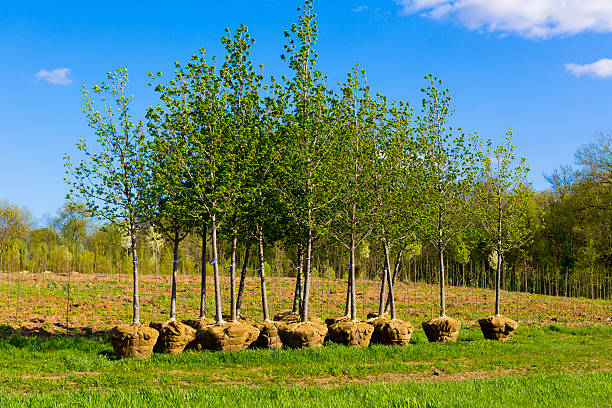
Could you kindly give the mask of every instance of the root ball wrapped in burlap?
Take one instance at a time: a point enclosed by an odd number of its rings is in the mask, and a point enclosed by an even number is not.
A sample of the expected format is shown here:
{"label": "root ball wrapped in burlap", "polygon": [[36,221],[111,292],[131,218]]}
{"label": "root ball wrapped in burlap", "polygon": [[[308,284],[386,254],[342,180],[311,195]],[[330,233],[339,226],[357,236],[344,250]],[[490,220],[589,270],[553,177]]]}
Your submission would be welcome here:
{"label": "root ball wrapped in burlap", "polygon": [[196,330],[196,337],[184,348],[187,350],[202,350],[202,347],[200,343],[197,338],[197,331],[201,330],[210,325],[214,325],[216,321],[212,318],[203,317],[201,318],[183,320],[182,323],[186,324]]}
{"label": "root ball wrapped in burlap", "polygon": [[374,329],[372,325],[365,322],[351,321],[342,318],[331,323],[328,327],[328,334],[331,341],[349,346],[358,347],[365,347],[369,346]]}
{"label": "root ball wrapped in burlap", "polygon": [[482,332],[485,338],[491,340],[497,340],[504,341],[510,338],[519,325],[517,322],[509,318],[501,316],[489,316],[478,321]]}
{"label": "root ball wrapped in burlap", "polygon": [[372,344],[407,346],[409,344],[411,336],[415,328],[410,323],[399,319],[390,320],[380,317],[379,317],[366,321],[373,326],[374,330],[371,339]]}
{"label": "root ball wrapped in burlap", "polygon": [[259,335],[257,339],[251,346],[253,347],[271,349],[278,349],[282,348],[283,344],[279,335],[278,329],[279,325],[283,325],[283,322],[272,322],[268,321],[268,322],[259,323],[255,325],[259,331]]}
{"label": "root ball wrapped in burlap", "polygon": [[188,325],[180,322],[171,320],[164,323],[150,323],[150,327],[154,328],[159,332],[159,336],[155,345],[153,351],[157,353],[172,354],[179,354],[191,343],[195,340],[196,330]]}
{"label": "root ball wrapped in burlap", "polygon": [[217,351],[240,351],[250,346],[259,336],[259,330],[254,326],[249,324],[224,322],[222,325],[218,324],[207,326],[197,332],[197,339],[203,349]]}
{"label": "root ball wrapped in burlap", "polygon": [[327,326],[319,323],[308,321],[310,322],[298,323],[288,323],[278,326],[279,335],[283,344],[290,348],[297,348],[318,347],[322,346],[327,332]]}
{"label": "root ball wrapped in burlap", "polygon": [[427,337],[430,342],[455,342],[458,337],[461,325],[460,321],[451,317],[443,316],[444,317],[435,318],[422,323],[422,327]]}
{"label": "root ball wrapped in burlap", "polygon": [[158,331],[144,324],[133,324],[131,325],[120,325],[111,329],[108,336],[117,358],[133,357],[136,358],[149,358],[159,335]]}

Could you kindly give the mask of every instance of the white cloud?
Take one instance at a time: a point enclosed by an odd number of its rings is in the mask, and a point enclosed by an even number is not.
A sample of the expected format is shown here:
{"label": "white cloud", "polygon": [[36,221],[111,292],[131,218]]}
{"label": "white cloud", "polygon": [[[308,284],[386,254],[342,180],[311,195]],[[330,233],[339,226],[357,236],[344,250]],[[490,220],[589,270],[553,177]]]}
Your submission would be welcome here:
{"label": "white cloud", "polygon": [[608,0],[395,0],[401,7],[400,14],[413,14],[418,13],[438,20],[449,19],[457,21],[469,29],[508,34],[515,34],[529,38],[547,38],[563,35],[571,35],[586,31],[601,32],[612,32],[612,1]]}
{"label": "white cloud", "polygon": [[58,85],[70,85],[73,81],[68,77],[72,70],[68,68],[56,68],[51,71],[41,70],[35,74],[37,79],[41,79],[51,84]]}
{"label": "white cloud", "polygon": [[356,13],[360,13],[364,11],[368,10],[368,6],[366,5],[361,5],[357,7],[352,9],[351,11]]}
{"label": "white cloud", "polygon": [[589,64],[582,64],[570,63],[564,64],[565,68],[570,72],[576,76],[589,75],[594,76],[600,78],[607,78],[612,77],[612,59],[604,58]]}

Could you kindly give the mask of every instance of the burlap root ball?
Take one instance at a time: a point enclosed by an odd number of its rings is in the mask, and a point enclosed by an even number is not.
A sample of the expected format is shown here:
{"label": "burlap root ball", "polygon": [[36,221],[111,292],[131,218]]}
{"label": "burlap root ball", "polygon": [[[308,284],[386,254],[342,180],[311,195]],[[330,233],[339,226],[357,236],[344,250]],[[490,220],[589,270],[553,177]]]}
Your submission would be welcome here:
{"label": "burlap root ball", "polygon": [[150,323],[150,327],[154,328],[159,332],[159,336],[155,345],[153,351],[157,353],[174,354],[179,354],[191,343],[195,340],[196,330],[188,325],[180,322],[171,320],[163,323]]}
{"label": "burlap root ball", "polygon": [[369,323],[341,319],[331,323],[328,327],[328,336],[331,341],[349,346],[358,347],[365,347],[369,346],[374,327]]}
{"label": "burlap root ball", "polygon": [[444,316],[442,317],[438,317],[422,323],[422,327],[427,337],[430,342],[455,342],[458,337],[461,325],[460,321],[450,317]]}
{"label": "burlap root ball", "polygon": [[117,358],[133,357],[136,358],[149,358],[159,335],[158,331],[144,324],[133,324],[131,325],[119,325],[111,329],[108,335]]}
{"label": "burlap root ball", "polygon": [[[300,318],[300,314],[297,312],[288,311],[284,311],[279,313],[274,316],[273,321],[277,321],[289,323],[299,323],[301,319]],[[308,321],[316,323],[321,323],[321,319],[313,316],[308,318]]]}
{"label": "burlap root ball", "polygon": [[200,350],[203,348],[197,338],[197,331],[201,330],[206,327],[215,324],[215,319],[213,318],[201,317],[203,318],[189,319],[181,321],[185,324],[196,330],[196,337],[184,348],[187,350]]}
{"label": "burlap root ball", "polygon": [[371,339],[372,344],[407,346],[409,344],[411,336],[415,328],[408,322],[399,319],[389,320],[382,318],[375,318],[366,321],[374,327],[374,330]]}
{"label": "burlap root ball", "polygon": [[497,340],[504,341],[510,338],[518,327],[519,326],[517,322],[509,318],[501,316],[489,316],[489,317],[478,320],[482,332],[485,338],[491,340]]}
{"label": "burlap root ball", "polygon": [[203,349],[217,351],[239,351],[249,347],[259,336],[259,330],[254,326],[249,324],[224,322],[220,325],[218,324],[207,326],[197,332],[197,338]]}
{"label": "burlap root ball", "polygon": [[259,335],[256,341],[252,343],[251,347],[271,349],[280,349],[283,345],[281,339],[279,335],[279,326],[285,324],[282,322],[273,322],[269,321],[267,322],[258,323],[254,326],[259,330]]}
{"label": "burlap root ball", "polygon": [[283,344],[287,347],[292,348],[322,347],[327,331],[327,326],[319,323],[308,321],[310,322],[298,323],[288,323],[278,326],[279,335]]}

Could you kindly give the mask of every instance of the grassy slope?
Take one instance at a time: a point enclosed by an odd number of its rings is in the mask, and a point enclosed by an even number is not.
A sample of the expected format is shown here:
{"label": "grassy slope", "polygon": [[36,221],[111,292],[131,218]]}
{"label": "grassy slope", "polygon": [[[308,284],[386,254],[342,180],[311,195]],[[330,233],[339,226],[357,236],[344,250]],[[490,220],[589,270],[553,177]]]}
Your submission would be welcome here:
{"label": "grassy slope", "polygon": [[[150,406],[190,405],[211,406],[224,402],[233,406],[272,406],[269,400],[280,406],[290,403],[294,406],[411,406],[454,406],[465,403],[469,406],[490,406],[491,402],[523,406],[569,405],[580,406],[608,406],[612,400],[612,327],[590,326],[586,327],[533,326],[519,328],[517,335],[507,343],[484,341],[479,329],[463,329],[458,344],[428,344],[421,330],[415,331],[414,344],[405,348],[377,346],[361,349],[330,345],[318,350],[249,350],[237,353],[188,352],[178,356],[155,355],[149,360],[113,360],[110,344],[105,340],[96,338],[65,338],[39,339],[16,337],[0,340],[0,406],[47,405],[54,403],[105,406],[123,406],[145,403]],[[290,387],[295,384],[309,387]]]}

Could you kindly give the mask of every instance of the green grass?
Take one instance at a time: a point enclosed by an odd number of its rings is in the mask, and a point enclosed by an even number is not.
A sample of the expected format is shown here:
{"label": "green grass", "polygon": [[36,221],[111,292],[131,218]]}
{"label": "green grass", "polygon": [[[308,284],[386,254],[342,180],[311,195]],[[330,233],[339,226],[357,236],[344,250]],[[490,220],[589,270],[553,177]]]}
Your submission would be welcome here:
{"label": "green grass", "polygon": [[204,389],[158,391],[154,390],[121,390],[73,392],[64,394],[42,394],[28,396],[0,393],[0,406],[7,408],[41,406],[66,407],[167,407],[209,407],[222,406],[255,408],[260,407],[381,407],[492,407],[496,406],[513,407],[561,407],[565,406],[588,407],[609,407],[612,394],[612,374],[608,372],[583,374],[561,374],[549,376],[513,377],[503,377],[495,379],[429,383],[404,383],[361,385],[349,385],[332,388],[327,387],[293,387],[273,386],[242,388],[224,386]]}
{"label": "green grass", "polygon": [[140,405],[159,406],[215,406],[221,404],[236,406],[384,406],[491,406],[489,402],[517,406],[571,405],[576,406],[608,406],[612,400],[612,327],[608,326],[521,326],[514,337],[506,343],[484,340],[478,328],[463,328],[458,343],[429,344],[421,330],[416,330],[408,347],[374,346],[358,349],[331,344],[319,349],[293,350],[246,350],[242,352],[186,352],[178,356],[156,355],[147,360],[115,360],[107,339],[95,337],[56,337],[45,339],[14,337],[0,340],[0,407],[21,406],[125,406]]}

